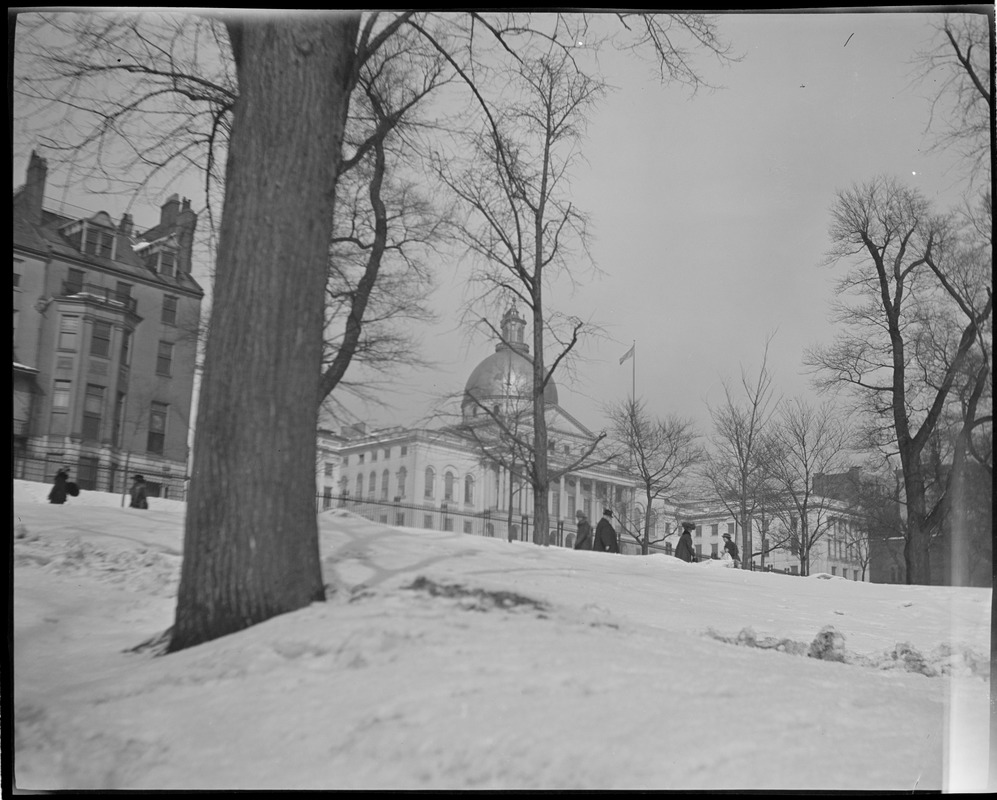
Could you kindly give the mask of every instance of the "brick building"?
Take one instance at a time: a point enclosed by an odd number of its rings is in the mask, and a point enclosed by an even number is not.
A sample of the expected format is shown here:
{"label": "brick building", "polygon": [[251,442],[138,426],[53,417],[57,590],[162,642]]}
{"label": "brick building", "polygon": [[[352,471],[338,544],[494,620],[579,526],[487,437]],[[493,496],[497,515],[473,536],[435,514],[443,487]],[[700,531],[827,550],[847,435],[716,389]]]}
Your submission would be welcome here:
{"label": "brick building", "polygon": [[121,491],[131,473],[145,474],[152,496],[183,496],[188,460],[188,445],[202,290],[191,274],[191,251],[197,219],[188,202],[173,195],[162,205],[159,223],[140,233],[127,213],[116,225],[104,210],[73,217],[44,208],[47,162],[32,152],[24,185],[13,194],[13,365],[14,387],[13,420],[14,477],[49,481],[60,466],[69,466],[72,479],[86,490]]}

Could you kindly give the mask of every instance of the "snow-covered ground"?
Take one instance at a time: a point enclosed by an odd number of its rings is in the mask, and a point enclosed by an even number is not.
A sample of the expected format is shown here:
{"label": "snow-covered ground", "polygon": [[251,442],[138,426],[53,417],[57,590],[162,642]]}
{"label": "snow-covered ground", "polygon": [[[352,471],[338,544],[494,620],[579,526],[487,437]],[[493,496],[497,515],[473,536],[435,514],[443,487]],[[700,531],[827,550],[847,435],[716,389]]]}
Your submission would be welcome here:
{"label": "snow-covered ground", "polygon": [[120,508],[120,497],[87,492],[60,507],[46,504],[47,485],[14,481],[14,783],[20,789],[532,789],[829,789],[986,791],[992,590],[881,585],[733,570],[656,555],[642,558],[547,548],[436,531],[391,528],[333,511],[320,515],[321,547],[329,600],[186,651],[161,657],[153,643],[172,624],[182,545],[183,503],[151,499],[149,512]]}

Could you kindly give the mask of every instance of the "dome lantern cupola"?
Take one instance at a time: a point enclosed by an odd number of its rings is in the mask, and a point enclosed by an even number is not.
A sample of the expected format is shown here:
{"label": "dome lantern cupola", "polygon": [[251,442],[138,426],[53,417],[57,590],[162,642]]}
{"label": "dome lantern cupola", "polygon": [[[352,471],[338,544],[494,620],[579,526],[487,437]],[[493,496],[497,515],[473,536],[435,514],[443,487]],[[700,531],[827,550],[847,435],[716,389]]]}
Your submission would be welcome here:
{"label": "dome lantern cupola", "polygon": [[508,346],[525,354],[529,353],[529,346],[524,342],[525,321],[519,314],[514,305],[510,307],[503,316],[501,326],[501,340],[496,346],[496,351]]}
{"label": "dome lantern cupola", "polygon": [[[495,347],[495,352],[488,356],[475,367],[467,381],[462,404],[462,411],[465,421],[482,415],[482,408],[492,409],[510,399],[528,400],[532,396],[533,376],[533,364],[525,338],[525,320],[514,307],[510,307],[501,318],[501,336]],[[555,381],[549,380],[544,391],[545,404],[557,405],[559,401]]]}

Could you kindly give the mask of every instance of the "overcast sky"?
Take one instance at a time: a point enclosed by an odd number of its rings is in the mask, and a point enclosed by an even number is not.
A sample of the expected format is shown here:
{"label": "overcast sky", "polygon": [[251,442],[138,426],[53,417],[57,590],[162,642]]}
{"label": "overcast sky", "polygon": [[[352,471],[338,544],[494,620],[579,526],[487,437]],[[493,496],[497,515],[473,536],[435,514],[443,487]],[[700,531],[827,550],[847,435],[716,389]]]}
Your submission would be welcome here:
{"label": "overcast sky", "polygon": [[[935,13],[733,14],[718,17],[720,33],[744,59],[725,68],[704,56],[697,62],[707,82],[723,88],[691,94],[686,88],[658,84],[649,65],[608,50],[597,54],[608,81],[616,87],[592,117],[583,151],[588,162],[575,171],[573,201],[590,215],[598,276],[547,298],[553,306],[604,327],[611,338],[584,343],[579,373],[557,377],[561,405],[593,430],[605,426],[602,405],[626,399],[633,381],[652,414],[691,417],[708,429],[708,405],[720,402],[724,380],[737,382],[742,366],[754,375],[760,365],[766,338],[774,333],[769,358],[776,392],[788,396],[810,392],[802,361],[804,347],[832,338],[828,315],[837,271],[820,265],[828,246],[829,211],[837,191],[884,173],[903,178],[943,208],[957,205],[965,189],[952,157],[929,152],[933,140],[928,126],[931,88],[915,81],[914,55],[930,43]],[[463,264],[439,264],[438,326],[416,331],[436,369],[400,374],[393,409],[356,410],[374,424],[410,424],[422,417],[440,395],[460,390],[474,366],[494,349],[491,342],[468,339],[455,324]],[[14,184],[22,183],[30,144],[15,135]],[[133,210],[139,227],[157,222],[157,197],[147,211]],[[66,200],[93,209],[97,199],[67,193]],[[621,366],[618,359],[636,342],[636,359]],[[197,207],[201,197],[194,182],[188,192]]]}

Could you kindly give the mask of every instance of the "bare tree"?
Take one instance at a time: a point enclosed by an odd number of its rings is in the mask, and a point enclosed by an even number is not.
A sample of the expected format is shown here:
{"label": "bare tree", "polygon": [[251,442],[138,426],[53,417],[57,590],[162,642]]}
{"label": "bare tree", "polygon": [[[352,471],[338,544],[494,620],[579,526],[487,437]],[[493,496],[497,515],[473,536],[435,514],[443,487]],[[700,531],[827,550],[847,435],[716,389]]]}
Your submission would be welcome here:
{"label": "bare tree", "polygon": [[535,526],[546,546],[549,537],[548,502],[551,476],[547,465],[547,419],[544,392],[558,365],[569,355],[585,325],[573,319],[570,335],[547,367],[546,337],[551,321],[546,309],[545,290],[557,274],[567,268],[571,242],[586,244],[585,218],[569,199],[569,170],[579,156],[578,146],[587,113],[605,90],[602,82],[578,71],[566,53],[560,51],[551,56],[518,60],[504,82],[522,95],[505,101],[494,113],[489,110],[487,125],[470,140],[472,156],[461,161],[456,154],[435,157],[439,177],[455,195],[468,216],[457,234],[476,258],[479,269],[472,278],[483,287],[478,302],[516,297],[528,308],[532,323],[532,454],[528,477],[533,490]]}
{"label": "bare tree", "polygon": [[642,400],[629,399],[609,409],[612,437],[623,452],[629,470],[636,479],[643,493],[643,521],[636,534],[624,529],[639,543],[643,556],[648,554],[650,545],[662,541],[664,537],[651,540],[655,517],[654,504],[672,494],[683,478],[704,459],[705,452],[697,442],[699,435],[692,422],[670,415],[664,419],[652,418]]}
{"label": "bare tree", "polygon": [[[86,20],[105,27],[92,36],[92,53],[115,50],[96,71],[84,72],[69,64],[43,98],[74,112],[99,107],[98,122],[81,136],[92,149],[94,173],[113,179],[119,170],[104,171],[105,144],[116,137],[135,154],[131,165],[157,171],[187,159],[210,176],[218,174],[215,143],[228,134],[212,315],[207,341],[178,606],[170,650],[185,648],[323,598],[314,503],[315,428],[321,395],[323,308],[336,195],[344,158],[343,144],[350,101],[365,65],[403,27],[418,32],[475,94],[483,78],[482,39],[494,47],[490,57],[521,65],[540,65],[535,44],[574,63],[575,33],[588,26],[588,16],[473,13],[450,16],[404,12],[395,14],[284,15],[278,18],[225,16],[207,31],[223,60],[230,50],[237,97],[223,91],[230,83],[207,80],[172,48],[147,36],[144,30],[97,15]],[[726,60],[711,23],[699,15],[623,16],[619,45],[649,51],[665,76],[699,85],[675,34],[692,35],[694,49],[704,48]],[[108,94],[84,97],[78,90],[109,77],[124,80],[134,73],[156,85],[122,102],[120,86],[110,93],[119,103],[113,110],[106,105]],[[205,118],[189,146],[169,147],[174,121],[190,120],[175,98],[193,96]],[[179,34],[170,42],[197,49],[200,34]],[[496,135],[494,153],[510,166],[516,162]],[[375,151],[381,124],[392,116],[385,105],[371,137]],[[536,475],[547,476],[543,450],[536,457]],[[543,406],[534,410],[534,427],[543,429]],[[539,234],[557,237],[560,229],[540,226]],[[134,39],[134,46],[118,39],[123,30]],[[569,325],[569,351],[578,329]],[[157,67],[136,60],[153,56]],[[489,129],[504,134],[490,117]],[[541,385],[552,372],[541,369]],[[132,122],[137,128],[119,137]]]}
{"label": "bare tree", "polygon": [[920,82],[933,87],[929,129],[938,121],[936,148],[957,151],[968,167],[971,181],[980,176],[982,185],[989,191],[991,168],[991,132],[994,116],[993,79],[994,52],[992,10],[988,13],[955,13],[942,15],[936,25],[932,44],[915,57]]}
{"label": "bare tree", "polygon": [[773,401],[772,378],[767,365],[769,338],[766,344],[762,363],[757,376],[753,381],[742,368],[741,381],[744,397],[739,400],[730,384],[724,383],[725,403],[709,410],[715,427],[704,468],[704,477],[717,498],[735,518],[740,529],[743,568],[751,569],[753,553],[752,519],[757,510],[763,508],[770,491],[765,470],[764,440],[778,403]]}
{"label": "bare tree", "polygon": [[794,550],[798,554],[801,575],[810,575],[811,553],[814,547],[831,529],[833,521],[839,516],[834,499],[818,492],[814,480],[819,476],[843,472],[847,466],[847,454],[854,438],[829,403],[815,408],[799,397],[782,404],[766,438],[763,453],[763,469],[776,501],[768,503],[768,511],[781,520],[793,539],[791,543],[780,541],[770,542],[770,546]]}
{"label": "bare tree", "polygon": [[[847,262],[852,267],[838,284],[839,297],[854,297],[854,301],[837,303],[837,320],[844,325],[834,344],[809,351],[806,362],[817,370],[819,387],[847,387],[872,424],[869,437],[877,445],[900,456],[907,510],[906,571],[909,583],[927,583],[930,579],[929,548],[934,524],[926,486],[924,450],[974,352],[980,352],[992,316],[992,280],[975,269],[965,269],[966,245],[950,218],[933,216],[927,202],[916,192],[884,177],[840,193],[833,209],[829,263]],[[988,360],[971,378],[981,397],[989,374]],[[967,431],[977,426],[975,412],[965,420]]]}
{"label": "bare tree", "polygon": [[225,209],[219,239],[212,321],[206,348],[177,609],[169,650],[178,651],[324,599],[314,499],[317,420],[320,396],[324,288],[336,184],[351,86],[356,79],[355,44],[359,29],[358,14],[228,18],[227,22],[239,84],[225,179]]}

